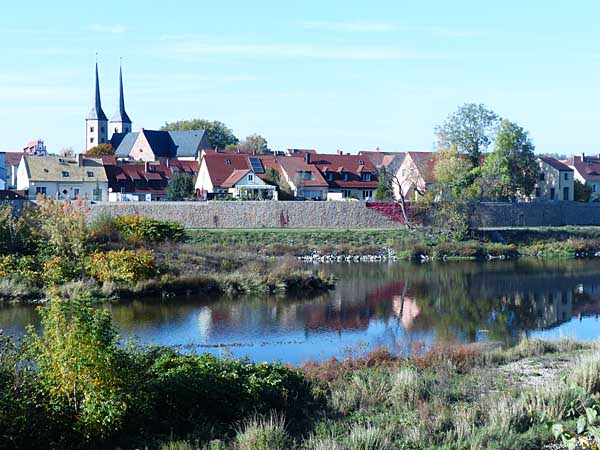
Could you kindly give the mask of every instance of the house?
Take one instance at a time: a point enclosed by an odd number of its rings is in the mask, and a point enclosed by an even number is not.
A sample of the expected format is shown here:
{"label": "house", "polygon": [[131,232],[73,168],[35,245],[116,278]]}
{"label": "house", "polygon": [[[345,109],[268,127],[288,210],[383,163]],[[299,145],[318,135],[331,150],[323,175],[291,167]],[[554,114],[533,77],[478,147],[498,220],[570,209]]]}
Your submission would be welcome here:
{"label": "house", "polygon": [[264,182],[252,169],[235,169],[225,181],[221,185],[222,188],[228,189],[229,193],[235,198],[240,198],[246,200],[254,200],[258,199],[265,200],[277,200],[277,188]]}
{"label": "house", "polygon": [[289,186],[291,191],[294,196],[313,200],[322,200],[327,199],[329,190],[329,184],[317,167],[310,162],[314,153],[307,153],[302,157],[283,156],[276,158],[281,170],[280,171],[285,181]]}
{"label": "house", "polygon": [[[277,172],[284,183],[286,178],[279,163],[279,158],[272,155],[254,155],[245,153],[226,151],[203,151],[196,183],[196,189],[204,195],[211,196],[231,193],[231,189],[236,186],[232,184],[232,179],[230,178],[235,171],[239,176],[240,171],[252,170],[253,175],[261,180],[265,173],[271,168]],[[264,186],[256,180],[252,180],[256,186]],[[255,189],[268,190],[272,190],[267,187],[257,188]],[[237,184],[241,180],[236,180]]]}
{"label": "house", "polygon": [[596,199],[600,198],[600,154],[598,155],[587,156],[583,153],[579,156],[573,156],[561,162],[574,170],[574,178],[588,186],[592,188],[592,199]]}
{"label": "house", "polygon": [[366,151],[368,150],[359,151],[358,155],[368,158],[380,172],[384,171],[389,174],[395,174],[404,160],[406,153],[404,152],[381,152],[378,147],[375,151]]}
{"label": "house", "polygon": [[103,157],[109,188],[109,201],[146,201],[165,200],[168,196],[168,186],[175,173],[185,173],[195,178],[198,172],[198,165],[197,161],[164,160],[153,162],[137,162],[131,161],[119,162],[113,157]]}
{"label": "house", "polygon": [[406,200],[418,200],[419,193],[423,192],[434,183],[434,173],[436,153],[432,152],[427,152],[407,151],[402,162],[395,173],[393,183],[394,198],[400,199],[401,192]]}
{"label": "house", "polygon": [[16,189],[16,176],[18,167],[21,159],[25,154],[20,152],[0,152],[0,188],[5,189]]}
{"label": "house", "polygon": [[38,194],[46,195],[53,198],[73,200],[79,197],[95,201],[103,201],[108,199],[108,179],[101,159],[79,156],[75,158],[70,158],[55,156],[35,156],[25,155],[21,159],[17,172],[17,189],[25,192],[29,199],[35,199]]}
{"label": "house", "polygon": [[192,161],[197,160],[202,149],[212,148],[207,133],[203,130],[181,131],[166,131],[146,130],[142,128],[139,132],[125,133],[115,133],[111,139],[111,144],[115,149],[115,156],[119,158],[123,158],[141,161],[156,161],[170,159],[175,159]]}
{"label": "house", "polygon": [[318,169],[321,175],[328,185],[327,190],[327,199],[332,200],[338,200],[352,198],[363,200],[368,200],[372,199],[378,183],[378,171],[371,161],[363,156],[346,154],[339,150],[337,154],[323,154],[301,151],[293,152],[293,158],[300,159],[304,159],[305,163]]}
{"label": "house", "polygon": [[558,200],[567,201],[574,201],[574,170],[565,164],[551,157],[540,156],[537,159],[540,169],[533,194],[530,200],[537,200],[554,201]]}

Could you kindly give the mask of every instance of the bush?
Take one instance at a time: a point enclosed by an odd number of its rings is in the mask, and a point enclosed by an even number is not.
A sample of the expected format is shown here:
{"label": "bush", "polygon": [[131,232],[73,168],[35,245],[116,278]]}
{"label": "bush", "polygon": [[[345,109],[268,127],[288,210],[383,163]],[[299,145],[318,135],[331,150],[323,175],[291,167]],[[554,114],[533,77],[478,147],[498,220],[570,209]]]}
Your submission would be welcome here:
{"label": "bush", "polygon": [[238,432],[235,442],[235,450],[288,450],[290,447],[290,438],[286,432],[285,421],[284,417],[272,414],[268,417],[259,417],[251,419],[245,422],[243,429]]}
{"label": "bush", "polygon": [[202,418],[220,422],[234,422],[254,413],[263,414],[273,410],[284,412],[293,410],[301,418],[313,402],[310,384],[301,374],[282,365],[265,363],[255,364],[244,361],[220,359],[208,354],[200,355],[180,355],[174,351],[164,350],[153,362],[146,373],[152,397],[158,399],[155,408],[156,414],[163,419],[166,427],[192,428]]}
{"label": "bush", "polygon": [[151,251],[145,249],[135,250],[128,250],[123,249],[104,252],[93,253],[87,258],[86,272],[93,278],[100,282],[112,281],[115,282],[136,282],[154,276],[157,272],[154,255]]}
{"label": "bush", "polygon": [[182,240],[185,235],[183,226],[178,223],[169,221],[160,221],[148,217],[137,215],[126,215],[124,216],[118,216],[115,220],[116,227],[122,236],[131,243],[135,244],[143,242],[160,242],[168,240],[175,241]]}
{"label": "bush", "polygon": [[59,256],[55,256],[46,260],[43,264],[42,278],[45,284],[50,285],[59,285],[75,279],[82,275],[82,268],[77,260],[66,259]]}

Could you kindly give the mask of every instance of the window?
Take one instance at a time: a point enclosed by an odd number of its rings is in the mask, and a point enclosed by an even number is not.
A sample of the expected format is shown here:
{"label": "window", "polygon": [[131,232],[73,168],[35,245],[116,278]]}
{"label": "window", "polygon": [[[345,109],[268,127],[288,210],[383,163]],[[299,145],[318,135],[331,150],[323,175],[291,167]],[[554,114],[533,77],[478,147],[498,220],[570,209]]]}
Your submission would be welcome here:
{"label": "window", "polygon": [[363,160],[359,160],[359,165],[364,165],[364,161]]}
{"label": "window", "polygon": [[535,197],[539,198],[541,195],[541,190],[539,187],[535,189]]}
{"label": "window", "polygon": [[94,175],[95,174],[91,171],[87,171],[87,177],[93,177]]}
{"label": "window", "polygon": [[348,181],[348,174],[347,172],[343,172],[342,175],[342,180],[344,181]]}
{"label": "window", "polygon": [[77,198],[78,197],[80,193],[80,189],[78,188],[74,188],[73,191],[73,198]]}
{"label": "window", "polygon": [[140,148],[139,151],[141,153],[143,153],[143,149]]}
{"label": "window", "polygon": [[596,191],[596,184],[592,184],[592,192],[595,193]]}
{"label": "window", "polygon": [[90,139],[90,143],[93,143],[94,142],[94,138],[92,136]]}
{"label": "window", "polygon": [[265,173],[265,171],[262,162],[260,158],[254,157],[248,158],[250,163],[253,171],[258,174],[261,173]]}
{"label": "window", "polygon": [[327,172],[327,179],[328,181],[332,181],[334,179],[334,175],[333,172]]}
{"label": "window", "polygon": [[90,132],[93,133],[94,131],[94,127],[92,127],[94,126],[90,127]]}
{"label": "window", "polygon": [[372,197],[373,193],[373,191],[371,190],[364,190],[362,193],[363,199],[367,199]]}
{"label": "window", "polygon": [[544,181],[545,179],[545,173],[541,172],[539,175],[539,179],[540,181]]}
{"label": "window", "polygon": [[555,188],[551,188],[550,191],[550,199],[553,200],[555,199]]}
{"label": "window", "polygon": [[226,165],[231,165],[231,160],[229,159],[226,160]]}
{"label": "window", "polygon": [[368,182],[372,181],[371,180],[371,173],[362,173],[362,180]]}
{"label": "window", "polygon": [[308,171],[304,171],[303,173],[302,171],[302,179],[305,180],[312,180],[312,172]]}
{"label": "window", "polygon": [[254,181],[254,176],[253,174],[249,174],[248,176],[248,180],[250,181]]}
{"label": "window", "polygon": [[68,171],[62,171],[62,177],[69,177],[70,175]]}
{"label": "window", "polygon": [[36,189],[36,195],[39,194],[46,195],[47,191],[47,188],[44,186],[37,186]]}
{"label": "window", "polygon": [[343,198],[347,198],[351,196],[351,191],[349,190],[342,190],[342,194]]}
{"label": "window", "polygon": [[569,173],[564,173],[564,180],[568,180],[569,179],[568,174]]}
{"label": "window", "polygon": [[114,133],[118,133],[118,128],[114,128]]}

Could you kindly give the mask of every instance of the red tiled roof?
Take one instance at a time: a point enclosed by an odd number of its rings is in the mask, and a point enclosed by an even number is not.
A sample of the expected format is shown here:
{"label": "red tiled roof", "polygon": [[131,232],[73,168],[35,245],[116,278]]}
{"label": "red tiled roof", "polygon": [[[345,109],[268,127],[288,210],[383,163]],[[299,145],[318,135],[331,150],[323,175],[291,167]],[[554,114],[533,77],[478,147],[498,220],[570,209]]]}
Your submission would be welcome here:
{"label": "red tiled roof", "polygon": [[249,169],[235,169],[231,174],[221,185],[223,187],[232,187],[236,184],[247,174],[252,171]]}
{"label": "red tiled roof", "polygon": [[574,170],[565,164],[551,157],[539,156],[539,159],[545,163],[556,169],[560,171],[572,171]]}
{"label": "red tiled roof", "polygon": [[363,150],[358,152],[359,156],[364,156],[371,160],[372,163],[377,167],[385,167],[389,165],[393,161],[394,157],[399,156],[404,156],[406,152],[383,152],[378,150],[374,151]]}
{"label": "red tiled roof", "polygon": [[423,152],[411,151],[407,152],[407,156],[410,156],[414,163],[420,175],[426,183],[430,183],[434,181],[434,172],[436,160],[436,152]]}
{"label": "red tiled roof", "polygon": [[311,172],[312,176],[310,180],[301,179],[304,187],[327,187],[328,183],[318,169],[312,164],[307,164],[304,158],[298,157],[285,156],[277,158],[278,162],[293,182],[296,176],[300,173]]}
{"label": "red tiled roof", "polygon": [[5,156],[6,166],[8,167],[12,166],[17,165],[20,163],[22,157],[26,155],[26,153],[22,152],[5,152]]}
{"label": "red tiled roof", "polygon": [[573,156],[562,163],[566,165],[573,168],[587,181],[600,181],[600,157],[577,156]]}
{"label": "red tiled roof", "polygon": [[[362,188],[369,189],[376,188],[378,183],[377,176],[378,171],[370,159],[360,155],[321,154],[311,154],[310,159],[310,164],[316,166],[322,173],[331,172],[330,167],[336,167],[333,180],[326,180],[330,188],[354,188],[358,189]],[[372,174],[371,181],[363,181],[361,176],[363,172]],[[342,173],[346,173],[348,178],[346,181],[342,179]]]}
{"label": "red tiled roof", "polygon": [[206,165],[213,186],[221,186],[229,177],[234,170],[250,169],[248,159],[248,155],[242,154],[207,153],[204,157],[203,160]]}

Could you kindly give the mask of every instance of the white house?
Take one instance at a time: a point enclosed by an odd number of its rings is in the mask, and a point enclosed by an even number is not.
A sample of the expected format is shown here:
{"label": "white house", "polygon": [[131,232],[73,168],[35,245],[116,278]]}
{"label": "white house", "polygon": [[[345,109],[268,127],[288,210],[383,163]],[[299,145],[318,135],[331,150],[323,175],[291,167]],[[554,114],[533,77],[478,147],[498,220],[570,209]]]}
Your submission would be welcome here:
{"label": "white house", "polygon": [[250,169],[235,169],[220,187],[228,189],[228,192],[233,195],[234,198],[251,199],[262,199],[277,200],[277,192],[276,187],[266,183],[260,178]]}
{"label": "white house", "polygon": [[22,157],[17,172],[17,189],[25,191],[28,198],[33,199],[39,194],[58,199],[65,199],[72,200],[79,197],[95,201],[106,201],[108,197],[108,179],[101,159],[79,156],[75,158],[70,158],[55,156],[31,156],[27,155]]}

